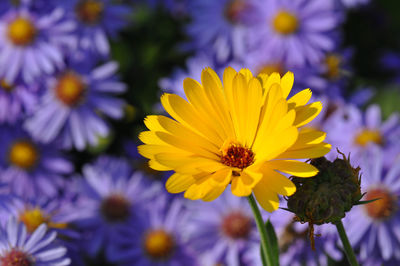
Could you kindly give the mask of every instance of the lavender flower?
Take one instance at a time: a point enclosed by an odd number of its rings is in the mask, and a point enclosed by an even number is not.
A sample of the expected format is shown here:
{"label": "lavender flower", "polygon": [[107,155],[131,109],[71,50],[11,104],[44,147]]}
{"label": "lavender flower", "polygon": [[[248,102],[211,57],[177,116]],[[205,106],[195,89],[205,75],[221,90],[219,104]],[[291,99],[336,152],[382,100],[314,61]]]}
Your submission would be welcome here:
{"label": "lavender flower", "polygon": [[11,218],[8,222],[6,228],[0,234],[0,261],[2,266],[21,265],[54,266],[59,266],[70,265],[70,259],[65,257],[67,251],[65,247],[54,245],[54,241],[57,235],[56,232],[46,233],[47,227],[45,224],[40,225],[29,237],[28,235],[25,226],[17,221],[15,218]]}
{"label": "lavender flower", "polygon": [[39,141],[44,143],[48,143],[56,139],[60,140],[63,147],[68,148],[74,147],[79,150],[82,150],[89,144],[93,146],[97,145],[100,137],[106,137],[109,133],[109,128],[103,117],[103,114],[116,119],[122,117],[123,111],[124,101],[120,99],[115,98],[113,94],[122,93],[126,89],[125,84],[119,82],[115,74],[117,70],[118,66],[115,62],[109,62],[93,69],[89,65],[79,61],[70,64],[70,67],[58,75],[47,79],[47,90],[41,101],[39,106],[33,116],[27,120],[25,125],[28,131]]}
{"label": "lavender flower", "polygon": [[[353,158],[353,162],[357,164],[362,153],[372,145],[378,145],[385,149],[392,146],[399,147],[399,136],[398,131],[400,126],[398,114],[392,114],[386,121],[382,121],[380,108],[376,105],[372,105],[368,107],[364,114],[358,108],[353,105],[346,105],[336,110],[324,123],[324,131],[328,132],[327,137],[328,142],[345,154],[351,153],[351,157]],[[333,149],[327,156],[328,158],[333,159],[336,157],[336,151]],[[385,159],[389,162],[393,159],[387,158]]]}
{"label": "lavender flower", "polygon": [[65,18],[64,10],[60,8],[51,9],[51,12],[37,12],[30,10],[28,5],[22,3],[18,7],[10,9],[0,18],[0,77],[4,78],[7,83],[13,84],[18,77],[22,78],[25,82],[29,83],[46,74],[50,74],[54,73],[56,69],[60,69],[64,67],[64,57],[67,50],[76,47],[76,39],[73,34],[76,24],[75,22]]}
{"label": "lavender flower", "polygon": [[119,244],[115,246],[111,260],[118,263],[118,265],[131,265],[134,261],[137,265],[150,266],[156,265],[173,266],[198,265],[198,264],[192,252],[188,247],[186,237],[182,230],[186,223],[188,217],[183,207],[182,199],[175,199],[170,203],[165,195],[162,195],[152,202],[151,208],[147,208],[145,213],[146,215],[143,220],[139,220],[133,221],[129,227],[122,228],[115,236],[114,241]]}
{"label": "lavender flower", "polygon": [[211,203],[207,202],[194,201],[189,203],[188,210],[188,217],[187,226],[185,231],[188,235],[190,244],[202,259],[203,265],[240,265],[244,258],[242,256],[248,249],[252,245],[257,244],[259,249],[259,237],[251,210],[246,199],[233,196],[230,192],[225,192],[217,199]]}
{"label": "lavender flower", "polygon": [[396,162],[388,169],[383,166],[385,155],[382,150],[375,146],[371,148],[368,152],[364,153],[361,160],[362,178],[361,186],[363,192],[366,192],[365,200],[379,199],[371,203],[359,206],[355,206],[345,219],[344,224],[347,230],[350,241],[354,247],[360,250],[359,257],[362,262],[371,260],[372,258],[383,261],[384,265],[391,259],[400,260],[400,234],[400,223],[399,201],[400,191],[400,161]]}
{"label": "lavender flower", "polygon": [[27,132],[18,127],[11,127],[3,124],[0,128],[0,145],[2,148],[0,152],[0,165],[3,169],[0,180],[8,184],[9,191],[20,196],[30,198],[43,194],[49,196],[53,196],[58,193],[58,189],[62,186],[63,182],[62,175],[70,174],[73,170],[72,164],[66,160],[57,147],[51,144],[46,145],[37,143],[33,140]]}
{"label": "lavender flower", "polygon": [[334,6],[334,2],[330,0],[326,1],[310,0],[305,1],[301,0],[254,0],[253,2],[257,11],[257,22],[249,28],[248,34],[249,44],[249,50],[261,57],[271,61],[283,62],[291,67],[301,67],[308,63],[318,63],[324,56],[327,51],[331,51],[335,46],[335,40],[331,33],[338,26],[341,19],[339,14],[335,12]]}
{"label": "lavender flower", "polygon": [[79,211],[80,218],[76,223],[79,229],[84,230],[85,244],[85,250],[89,255],[94,256],[99,252],[100,248],[104,248],[107,258],[113,256],[113,246],[118,244],[117,241],[111,241],[111,239],[120,228],[129,227],[132,220],[138,219],[143,211],[144,206],[160,191],[161,187],[155,184],[151,186],[146,186],[140,173],[133,173],[126,160],[109,157],[101,157],[93,164],[84,166],[83,170],[84,176],[84,182],[82,185],[82,190],[78,205],[81,206]]}
{"label": "lavender flower", "polygon": [[110,47],[108,38],[115,38],[119,30],[127,24],[127,20],[130,10],[128,6],[114,3],[114,1],[108,0],[72,0],[66,1],[62,0],[58,0],[60,6],[62,6],[67,9],[71,17],[78,22],[77,32],[79,45],[80,48],[86,51],[103,56],[108,56],[110,51]]}
{"label": "lavender flower", "polygon": [[7,123],[12,124],[16,123],[18,119],[23,118],[31,114],[38,103],[40,90],[38,84],[33,84],[27,85],[21,82],[19,82],[12,84],[7,83],[4,79],[0,83],[0,123]]}

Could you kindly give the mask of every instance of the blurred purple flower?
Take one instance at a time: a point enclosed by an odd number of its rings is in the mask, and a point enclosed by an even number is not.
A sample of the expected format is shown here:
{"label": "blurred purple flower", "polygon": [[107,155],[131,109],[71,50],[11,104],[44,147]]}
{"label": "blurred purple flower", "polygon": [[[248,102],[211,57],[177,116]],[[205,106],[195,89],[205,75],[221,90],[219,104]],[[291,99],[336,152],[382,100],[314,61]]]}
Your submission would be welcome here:
{"label": "blurred purple flower", "polygon": [[86,51],[103,56],[108,56],[110,51],[110,46],[108,38],[114,39],[117,35],[118,31],[128,24],[128,17],[131,12],[129,6],[115,3],[111,0],[71,0],[67,1],[63,0],[57,0],[58,5],[64,7],[78,24],[77,31],[79,46],[82,49]]}
{"label": "blurred purple flower", "polygon": [[15,124],[19,119],[24,118],[32,113],[38,102],[39,98],[41,92],[38,84],[32,83],[29,85],[25,84],[22,82],[17,82],[10,84],[3,80],[0,83],[0,123],[4,123]]}
{"label": "blurred purple flower", "polygon": [[[326,156],[330,159],[334,159],[337,155],[336,148],[345,154],[351,153],[352,162],[356,164],[360,158],[362,153],[366,151],[371,145],[380,145],[384,150],[393,146],[399,147],[400,141],[400,134],[398,134],[400,126],[399,114],[392,114],[386,121],[382,121],[381,110],[378,105],[370,105],[364,113],[353,105],[345,105],[335,111],[324,123],[323,129],[327,132],[327,141],[332,144],[333,150]],[[389,162],[391,158],[384,159]]]}
{"label": "blurred purple flower", "polygon": [[171,266],[175,266],[198,265],[192,251],[189,249],[186,236],[182,229],[187,223],[188,216],[183,207],[182,199],[177,198],[170,202],[165,194],[161,196],[152,201],[151,207],[145,209],[145,219],[132,222],[130,226],[123,228],[114,236],[114,242],[119,244],[114,246],[113,257],[110,259],[120,265],[130,265],[134,264],[144,266],[152,266],[156,265]]}
{"label": "blurred purple flower", "polygon": [[383,264],[387,266],[386,261],[393,259],[400,261],[400,214],[399,210],[400,182],[400,159],[396,162],[388,169],[383,166],[386,159],[385,153],[379,147],[375,146],[370,149],[367,153],[364,153],[360,161],[362,174],[361,185],[362,192],[367,192],[363,200],[379,199],[371,203],[364,205],[353,207],[344,220],[344,225],[347,230],[350,241],[355,248],[360,250],[359,256],[362,262],[373,259],[384,260]]}
{"label": "blurred purple flower", "polygon": [[230,58],[237,59],[242,57],[246,51],[245,47],[247,24],[252,22],[249,19],[253,11],[249,1],[239,0],[223,0],[219,1],[209,0],[196,0],[188,2],[188,12],[193,21],[187,27],[187,33],[192,39],[190,46],[198,51],[202,51],[211,52],[215,55],[218,62],[225,62]]}
{"label": "blurred purple flower", "polygon": [[83,167],[84,182],[81,186],[81,196],[78,202],[79,210],[75,211],[79,213],[80,219],[76,222],[76,226],[82,230],[85,241],[85,252],[92,256],[96,255],[103,248],[108,259],[113,255],[113,246],[118,244],[117,241],[110,240],[121,227],[131,227],[131,222],[137,220],[142,214],[149,201],[157,195],[162,187],[156,184],[150,185],[145,183],[141,174],[132,172],[127,160],[102,156],[94,163]]}
{"label": "blurred purple flower", "polygon": [[59,189],[63,183],[62,175],[70,174],[73,170],[73,165],[67,160],[64,157],[54,144],[40,144],[35,142],[30,135],[18,127],[13,127],[5,125],[0,125],[0,145],[2,148],[0,151],[0,166],[3,170],[0,179],[3,182],[7,183],[10,193],[14,193],[22,197],[28,198],[35,197],[42,194],[49,196],[53,196],[57,194]]}
{"label": "blurred purple flower", "polygon": [[250,207],[246,198],[235,197],[230,192],[226,192],[212,203],[199,201],[191,201],[188,205],[188,219],[185,231],[189,238],[189,242],[198,255],[202,258],[202,265],[226,265],[239,266],[243,260],[242,256],[251,245],[255,244],[259,245],[259,236]]}
{"label": "blurred purple flower", "polygon": [[124,101],[113,96],[115,94],[121,93],[126,90],[126,86],[118,80],[115,74],[117,70],[118,66],[116,62],[109,62],[93,69],[83,61],[80,66],[76,61],[57,76],[49,77],[46,81],[47,90],[44,95],[36,111],[31,118],[27,119],[25,124],[26,128],[38,141],[47,143],[57,139],[61,141],[63,147],[68,148],[74,147],[79,150],[83,150],[88,144],[93,146],[97,145],[100,137],[106,137],[109,133],[109,127],[104,119],[104,115],[117,119],[123,117],[123,111]]}
{"label": "blurred purple flower", "polygon": [[25,82],[29,83],[46,74],[53,74],[56,69],[60,69],[64,67],[64,57],[66,52],[70,49],[76,47],[76,39],[73,33],[76,26],[75,22],[65,18],[65,11],[61,8],[52,9],[51,12],[35,12],[29,9],[27,4],[22,4],[19,6],[8,10],[0,19],[0,77],[4,78],[7,83],[13,83],[20,76]]}
{"label": "blurred purple flower", "polygon": [[338,27],[341,20],[341,15],[335,11],[334,2],[330,0],[323,1],[315,0],[253,0],[257,14],[257,22],[248,29],[249,50],[258,56],[270,61],[276,61],[281,62],[290,67],[301,67],[309,63],[314,64],[319,62],[324,56],[327,51],[332,51],[335,47],[335,39],[331,33]]}
{"label": "blurred purple flower", "polygon": [[[47,227],[45,224],[40,225],[31,235],[27,235],[26,227],[21,223],[19,223],[14,217],[8,220],[5,230],[0,232],[0,259],[1,265],[29,265],[46,266],[57,265],[59,266],[70,265],[71,262],[69,258],[65,257],[67,250],[65,247],[53,244],[58,233],[54,232],[46,233]],[[13,264],[16,262],[20,264]]]}

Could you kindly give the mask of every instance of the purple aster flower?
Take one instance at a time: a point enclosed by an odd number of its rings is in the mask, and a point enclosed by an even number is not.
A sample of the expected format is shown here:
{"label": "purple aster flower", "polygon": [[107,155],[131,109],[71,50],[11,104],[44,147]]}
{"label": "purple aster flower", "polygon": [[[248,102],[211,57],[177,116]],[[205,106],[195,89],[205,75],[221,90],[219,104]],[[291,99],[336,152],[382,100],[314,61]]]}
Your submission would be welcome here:
{"label": "purple aster flower", "polygon": [[257,22],[248,29],[249,50],[253,52],[258,56],[271,61],[281,61],[291,67],[299,67],[303,66],[307,63],[318,63],[324,56],[327,51],[332,51],[335,47],[335,40],[331,33],[339,25],[341,18],[334,8],[334,2],[330,0],[325,1],[313,0],[254,0],[253,2],[257,11]]}
{"label": "purple aster flower", "polygon": [[79,150],[83,150],[88,144],[92,146],[98,145],[99,137],[106,137],[109,133],[109,127],[104,119],[104,115],[117,119],[123,116],[124,101],[113,96],[115,94],[125,92],[126,85],[120,82],[115,75],[118,67],[117,63],[113,62],[109,62],[93,69],[83,62],[79,65],[75,61],[70,66],[57,76],[49,77],[46,82],[47,89],[36,111],[31,118],[27,120],[25,125],[28,131],[40,142],[47,143],[56,139],[60,140],[62,146],[66,148],[70,148],[74,147]]}
{"label": "purple aster flower", "polygon": [[187,227],[185,232],[189,238],[189,242],[198,255],[202,257],[202,265],[229,265],[236,266],[240,265],[243,260],[242,256],[252,244],[257,244],[259,249],[259,236],[250,207],[246,198],[235,197],[229,192],[225,192],[211,204],[209,202],[195,201],[189,202]]}
{"label": "purple aster flower", "polygon": [[191,46],[198,50],[204,50],[211,51],[216,57],[218,62],[224,62],[230,57],[237,58],[241,58],[246,50],[245,44],[247,27],[251,22],[252,7],[250,1],[238,0],[223,0],[219,1],[209,0],[197,0],[188,2],[188,12],[193,20],[187,28],[187,33],[192,39]]}
{"label": "purple aster flower", "polygon": [[9,9],[0,19],[0,77],[4,78],[7,83],[13,83],[20,76],[25,82],[29,83],[46,74],[50,74],[54,73],[56,69],[60,69],[64,67],[64,56],[68,49],[76,46],[76,39],[73,34],[76,24],[74,21],[65,18],[63,9],[59,8],[52,9],[51,12],[36,12],[29,9],[27,4],[22,4],[17,7]]}
{"label": "purple aster flower", "polygon": [[131,265],[152,266],[156,265],[175,266],[198,265],[196,260],[188,246],[186,236],[181,229],[188,223],[186,223],[188,216],[183,207],[182,199],[176,198],[171,203],[165,195],[163,195],[152,201],[150,208],[146,208],[144,217],[140,220],[133,221],[130,226],[121,229],[114,237],[114,241],[118,243],[115,247],[111,260],[121,265]]}
{"label": "purple aster flower", "polygon": [[11,218],[8,222],[6,228],[0,234],[0,261],[2,266],[23,265],[52,266],[59,266],[70,265],[70,259],[65,256],[67,249],[62,246],[55,245],[54,242],[58,233],[54,232],[46,233],[47,227],[45,224],[40,225],[31,235],[27,235],[27,229],[22,223],[18,223],[15,218]]}
{"label": "purple aster flower", "polygon": [[17,82],[12,84],[7,83],[4,79],[0,83],[0,123],[8,123],[12,124],[16,123],[18,119],[23,118],[31,114],[38,103],[39,95],[40,90],[38,85],[34,84],[27,85],[21,82]]}
{"label": "purple aster flower", "polygon": [[132,221],[138,219],[147,203],[150,200],[162,189],[158,184],[146,185],[141,174],[133,172],[127,160],[108,157],[101,157],[93,164],[89,165],[85,165],[83,169],[84,181],[82,188],[81,196],[78,203],[80,219],[76,223],[77,227],[82,230],[86,241],[84,246],[86,251],[89,255],[94,256],[103,248],[107,257],[113,256],[113,251],[112,246],[118,244],[116,241],[111,241],[111,237],[115,234],[118,229],[129,226]]}
{"label": "purple aster flower", "polygon": [[[353,207],[345,219],[344,222],[350,241],[355,248],[360,248],[359,256],[362,261],[370,260],[373,257],[379,260],[387,261],[391,259],[397,259],[397,265],[400,260],[400,214],[399,210],[400,182],[400,160],[396,161],[390,168],[384,168],[384,162],[386,159],[385,153],[376,146],[371,148],[368,152],[364,153],[360,161],[362,175],[361,190],[366,193],[364,200],[379,199],[371,203],[364,205]],[[383,265],[389,265],[384,262]]]}
{"label": "purple aster flower", "polygon": [[28,198],[35,197],[43,194],[48,196],[52,196],[57,194],[63,183],[62,175],[70,174],[73,170],[73,165],[65,159],[61,152],[52,144],[40,144],[35,142],[30,135],[18,127],[11,127],[3,124],[0,128],[0,145],[2,148],[0,152],[0,165],[3,169],[0,179],[3,182],[7,183],[11,193]]}
{"label": "purple aster flower", "polygon": [[129,6],[114,3],[112,0],[72,0],[66,1],[62,0],[58,0],[60,6],[62,6],[67,9],[69,13],[78,23],[77,33],[79,38],[79,47],[84,50],[104,56],[108,56],[110,49],[109,41],[108,38],[115,38],[119,30],[120,30],[128,23],[128,16],[131,11]]}
{"label": "purple aster flower", "polygon": [[312,66],[305,67],[297,70],[296,73],[300,80],[299,81],[301,87],[312,88],[313,92],[319,95],[323,94],[327,96],[331,99],[343,99],[343,91],[348,82],[348,79],[351,74],[351,69],[349,66],[349,61],[352,55],[352,49],[347,49],[342,52],[340,51],[326,53],[322,59],[322,60]]}
{"label": "purple aster flower", "polygon": [[[345,105],[335,111],[325,122],[323,127],[325,132],[327,132],[327,140],[335,148],[326,156],[331,159],[335,159],[337,155],[335,147],[345,154],[351,153],[354,162],[357,164],[361,154],[373,144],[378,145],[385,149],[394,146],[399,147],[400,134],[398,134],[400,125],[398,114],[392,114],[386,121],[382,121],[380,107],[376,105],[369,106],[365,112],[360,111],[355,105]],[[391,158],[386,158],[386,162],[390,162]]]}

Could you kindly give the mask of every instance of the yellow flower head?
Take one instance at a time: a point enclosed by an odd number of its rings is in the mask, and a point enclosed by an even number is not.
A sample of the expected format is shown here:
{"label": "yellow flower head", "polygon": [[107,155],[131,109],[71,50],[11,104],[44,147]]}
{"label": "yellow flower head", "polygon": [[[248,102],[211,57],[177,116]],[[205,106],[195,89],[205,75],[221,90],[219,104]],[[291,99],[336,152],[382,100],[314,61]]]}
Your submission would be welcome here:
{"label": "yellow flower head", "polygon": [[207,201],[215,200],[230,183],[232,192],[235,196],[249,196],[252,192],[260,204],[266,211],[275,211],[279,205],[278,193],[287,196],[294,194],[296,189],[294,184],[281,173],[304,177],[314,176],[318,171],[314,166],[294,159],[314,158],[322,156],[329,152],[331,146],[323,141],[327,133],[302,127],[317,117],[323,106],[320,102],[307,103],[311,97],[311,91],[306,89],[287,99],[293,85],[294,79],[293,73],[289,72],[282,77],[277,72],[270,75],[262,74],[255,78],[247,68],[237,72],[229,67],[224,70],[222,82],[211,68],[204,69],[201,78],[201,84],[190,78],[185,79],[183,85],[188,101],[175,94],[164,94],[161,98],[162,105],[172,118],[160,115],[151,115],[145,118],[145,124],[149,130],[141,133],[139,137],[144,144],[138,147],[140,154],[150,159],[149,164],[152,169],[163,171],[176,171],[166,182],[166,189],[171,193],[185,192],[184,196],[192,200],[201,199]]}

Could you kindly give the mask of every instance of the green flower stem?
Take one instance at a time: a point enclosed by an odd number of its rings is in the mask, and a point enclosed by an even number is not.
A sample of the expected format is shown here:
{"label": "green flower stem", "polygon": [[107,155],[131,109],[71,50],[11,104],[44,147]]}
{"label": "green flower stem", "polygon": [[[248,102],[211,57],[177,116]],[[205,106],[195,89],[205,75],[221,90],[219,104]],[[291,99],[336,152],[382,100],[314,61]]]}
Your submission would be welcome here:
{"label": "green flower stem", "polygon": [[341,221],[340,221],[335,224],[337,228],[340,238],[342,242],[347,259],[351,266],[357,266],[359,265],[357,261],[354,253],[347,236],[345,230]]}
{"label": "green flower stem", "polygon": [[271,246],[271,242],[269,238],[268,237],[265,225],[260,213],[258,206],[252,194],[247,198],[252,209],[255,219],[258,230],[260,234],[261,244],[261,249],[268,266],[274,266],[272,261]]}

